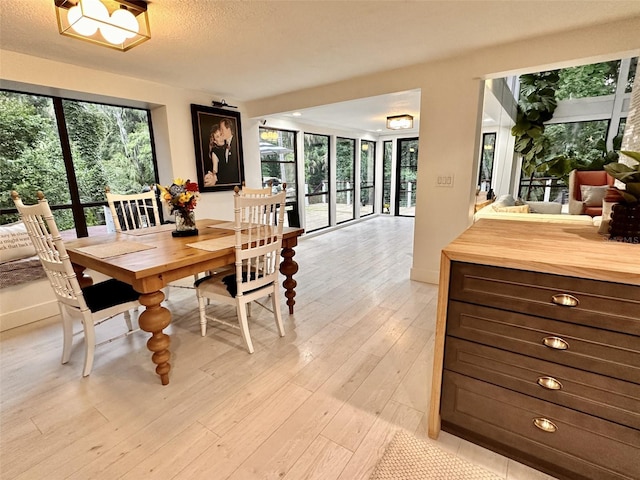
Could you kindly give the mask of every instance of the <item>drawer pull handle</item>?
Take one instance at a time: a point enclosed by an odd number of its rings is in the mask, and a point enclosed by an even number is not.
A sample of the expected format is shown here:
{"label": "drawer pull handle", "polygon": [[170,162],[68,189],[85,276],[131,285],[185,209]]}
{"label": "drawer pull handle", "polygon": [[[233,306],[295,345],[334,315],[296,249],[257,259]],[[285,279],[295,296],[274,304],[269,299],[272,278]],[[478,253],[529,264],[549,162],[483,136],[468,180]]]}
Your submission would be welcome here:
{"label": "drawer pull handle", "polygon": [[569,346],[568,342],[567,342],[561,338],[553,336],[545,337],[542,342],[544,345],[550,348],[560,350],[568,350]]}
{"label": "drawer pull handle", "polygon": [[552,433],[557,432],[557,427],[554,423],[547,419],[542,417],[534,418],[533,423],[537,428],[545,432]]}
{"label": "drawer pull handle", "polygon": [[557,294],[553,295],[551,300],[554,304],[562,306],[571,307],[575,307],[579,305],[579,300],[575,297],[569,294]]}
{"label": "drawer pull handle", "polygon": [[559,381],[552,377],[544,376],[538,378],[537,383],[542,387],[549,390],[562,390],[562,385]]}

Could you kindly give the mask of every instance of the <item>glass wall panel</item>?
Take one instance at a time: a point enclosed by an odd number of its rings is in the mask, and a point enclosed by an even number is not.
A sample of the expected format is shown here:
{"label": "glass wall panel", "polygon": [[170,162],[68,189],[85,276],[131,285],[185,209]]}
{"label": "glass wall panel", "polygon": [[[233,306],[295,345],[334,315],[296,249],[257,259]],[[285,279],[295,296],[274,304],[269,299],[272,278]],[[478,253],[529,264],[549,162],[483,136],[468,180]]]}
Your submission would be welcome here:
{"label": "glass wall panel", "polygon": [[625,93],[631,93],[633,85],[635,80],[635,76],[637,72],[638,61],[638,57],[635,57],[630,60],[629,76],[628,74],[627,82],[625,88]]}
{"label": "glass wall panel", "polygon": [[383,141],[383,182],[382,205],[381,213],[385,214],[390,214],[391,200],[392,170],[392,141]]}
{"label": "glass wall panel", "polygon": [[620,60],[580,66],[562,69],[558,71],[560,78],[556,94],[556,99],[559,100],[583,98],[615,94],[620,64]]}
{"label": "glass wall panel", "polygon": [[71,201],[52,99],[47,97],[38,96],[6,91],[0,91],[0,161],[0,223],[4,224],[17,221],[19,217],[10,196],[11,190],[17,190],[25,204],[37,203],[36,191],[42,191],[52,205],[61,204],[70,204]]}
{"label": "glass wall panel", "polygon": [[260,127],[260,148],[262,179],[263,188],[271,184],[273,193],[279,193],[286,183],[286,193],[287,213],[285,217],[285,226],[300,227],[299,210],[297,196],[296,136],[296,132],[278,129],[271,129]]}
{"label": "glass wall panel", "polygon": [[485,133],[483,136],[482,148],[478,184],[480,191],[488,192],[491,188],[495,151],[496,133]]}
{"label": "glass wall panel", "polygon": [[148,112],[144,110],[68,100],[63,100],[64,115],[81,202],[100,202],[104,200],[105,187],[109,186],[112,192],[120,194],[140,193],[147,190],[156,183],[153,165],[149,128]]}
{"label": "glass wall panel", "polygon": [[337,138],[336,142],[336,179],[337,183],[336,188],[336,223],[341,223],[345,221],[352,220],[355,216],[355,201],[354,197],[355,193],[355,139]]}
{"label": "glass wall panel", "polygon": [[0,219],[3,223],[17,217],[12,201],[8,198],[8,192],[13,189],[19,191],[25,203],[34,203],[36,190],[42,190],[50,203],[61,230],[75,230],[72,235],[87,236],[93,226],[105,224],[102,206],[107,204],[104,193],[107,185],[116,193],[132,193],[147,190],[157,182],[157,171],[151,142],[150,113],[146,110],[67,100],[56,97],[32,95],[18,92],[0,91],[0,136],[8,140],[0,143],[0,164],[2,171],[0,178],[0,191],[7,192],[0,200]]}
{"label": "glass wall panel", "polygon": [[309,232],[330,226],[329,209],[330,202],[329,179],[329,136],[304,133],[305,180],[305,230]]}
{"label": "glass wall panel", "polygon": [[360,190],[360,217],[372,214],[374,211],[375,189],[375,163],[376,153],[375,151],[376,143],[372,141],[364,140],[361,143],[361,167]]}
{"label": "glass wall panel", "polygon": [[[564,123],[546,125],[544,135],[549,141],[549,147],[550,157],[565,154],[579,159],[585,165],[602,161],[604,141],[608,131],[609,120],[600,120],[596,121]],[[519,196],[525,200],[536,201],[554,201],[566,204],[566,197],[568,186],[566,178],[559,178],[535,172],[533,177],[521,178]]]}
{"label": "glass wall panel", "polygon": [[409,139],[398,139],[397,156],[398,160],[397,165],[396,214],[402,216],[415,216],[415,206],[417,177],[418,155],[418,138],[413,138]]}

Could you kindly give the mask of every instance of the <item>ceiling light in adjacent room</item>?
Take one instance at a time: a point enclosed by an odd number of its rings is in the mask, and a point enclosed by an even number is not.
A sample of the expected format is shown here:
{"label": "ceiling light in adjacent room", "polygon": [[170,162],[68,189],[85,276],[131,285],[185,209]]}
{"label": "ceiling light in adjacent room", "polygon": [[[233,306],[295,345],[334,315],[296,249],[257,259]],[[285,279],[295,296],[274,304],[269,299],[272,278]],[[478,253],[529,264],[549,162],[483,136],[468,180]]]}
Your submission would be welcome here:
{"label": "ceiling light in adjacent room", "polygon": [[393,130],[408,129],[413,127],[413,116],[406,114],[401,115],[391,116],[387,117],[387,122],[386,124],[387,128]]}
{"label": "ceiling light in adjacent room", "polygon": [[54,0],[59,31],[63,35],[87,41],[122,51],[126,51],[143,42],[150,39],[150,33],[147,10],[147,2],[143,0]]}

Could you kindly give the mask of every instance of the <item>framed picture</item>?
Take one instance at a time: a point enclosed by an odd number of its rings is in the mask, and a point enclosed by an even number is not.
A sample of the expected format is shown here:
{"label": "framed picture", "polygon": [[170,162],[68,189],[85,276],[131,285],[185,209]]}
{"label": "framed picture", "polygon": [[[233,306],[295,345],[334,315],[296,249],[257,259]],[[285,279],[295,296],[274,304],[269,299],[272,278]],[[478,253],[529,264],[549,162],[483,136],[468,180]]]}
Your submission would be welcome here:
{"label": "framed picture", "polygon": [[198,182],[200,192],[212,191],[231,190],[236,186],[241,187],[244,176],[244,171],[240,116],[239,112],[216,108],[191,104]]}

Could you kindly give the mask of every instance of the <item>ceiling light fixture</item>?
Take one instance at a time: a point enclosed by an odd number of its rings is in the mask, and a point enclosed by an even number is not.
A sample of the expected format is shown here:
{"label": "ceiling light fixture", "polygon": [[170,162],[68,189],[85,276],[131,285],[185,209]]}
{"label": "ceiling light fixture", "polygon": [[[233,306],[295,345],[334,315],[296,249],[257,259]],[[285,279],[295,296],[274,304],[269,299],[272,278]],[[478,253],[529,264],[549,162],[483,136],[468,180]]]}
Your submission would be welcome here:
{"label": "ceiling light fixture", "polygon": [[413,116],[406,114],[402,114],[404,115],[388,116],[386,124],[387,128],[393,130],[408,129],[413,127]]}
{"label": "ceiling light fixture", "polygon": [[277,141],[279,137],[279,133],[277,131],[271,130],[262,130],[260,134],[260,138],[264,140],[272,142]]}
{"label": "ceiling light fixture", "polygon": [[60,34],[68,36],[122,51],[126,51],[149,39],[150,33],[147,9],[147,2],[143,0],[54,0],[57,20]]}

